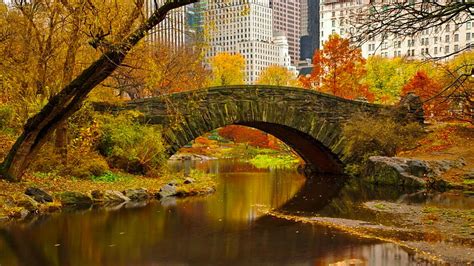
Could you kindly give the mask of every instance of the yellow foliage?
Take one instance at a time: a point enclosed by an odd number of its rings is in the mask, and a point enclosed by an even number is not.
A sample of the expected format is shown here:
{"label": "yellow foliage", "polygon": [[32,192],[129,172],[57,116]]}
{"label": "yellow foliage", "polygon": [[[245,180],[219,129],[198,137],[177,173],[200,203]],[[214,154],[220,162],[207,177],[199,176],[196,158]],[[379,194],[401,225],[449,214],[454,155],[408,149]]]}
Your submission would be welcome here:
{"label": "yellow foliage", "polygon": [[212,86],[220,86],[235,85],[244,84],[244,78],[245,60],[243,56],[239,54],[220,53],[210,59],[210,63],[212,71],[212,77],[209,83]]}
{"label": "yellow foliage", "polygon": [[257,84],[265,85],[288,86],[301,86],[295,75],[285,67],[273,65],[264,69],[261,73],[257,81]]}

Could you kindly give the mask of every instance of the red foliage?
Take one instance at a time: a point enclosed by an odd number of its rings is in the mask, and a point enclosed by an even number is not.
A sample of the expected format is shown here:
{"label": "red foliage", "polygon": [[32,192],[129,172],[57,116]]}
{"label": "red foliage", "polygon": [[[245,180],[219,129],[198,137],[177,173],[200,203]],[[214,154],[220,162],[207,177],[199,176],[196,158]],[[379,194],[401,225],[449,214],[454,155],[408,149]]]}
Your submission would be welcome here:
{"label": "red foliage", "polygon": [[311,88],[323,92],[332,94],[343,98],[354,99],[361,97],[365,98],[370,101],[374,100],[374,94],[368,91],[368,87],[360,82],[366,73],[365,65],[366,61],[361,54],[361,50],[350,46],[348,39],[341,38],[337,34],[333,34],[329,38],[323,45],[323,49],[315,51],[313,59],[313,71],[309,77],[300,77],[300,81],[305,88]]}
{"label": "red foliage", "polygon": [[447,114],[449,108],[450,102],[449,100],[441,96],[442,85],[438,82],[430,77],[423,71],[418,71],[403,88],[402,95],[406,95],[407,93],[412,92],[419,96],[422,100],[424,102],[423,107],[425,112],[425,116],[429,117],[438,116],[442,116]]}
{"label": "red foliage", "polygon": [[274,148],[275,144],[275,140],[271,140],[271,136],[259,130],[243,126],[234,125],[230,125],[222,128],[218,130],[219,135],[236,143],[247,143],[253,146],[263,148]]}

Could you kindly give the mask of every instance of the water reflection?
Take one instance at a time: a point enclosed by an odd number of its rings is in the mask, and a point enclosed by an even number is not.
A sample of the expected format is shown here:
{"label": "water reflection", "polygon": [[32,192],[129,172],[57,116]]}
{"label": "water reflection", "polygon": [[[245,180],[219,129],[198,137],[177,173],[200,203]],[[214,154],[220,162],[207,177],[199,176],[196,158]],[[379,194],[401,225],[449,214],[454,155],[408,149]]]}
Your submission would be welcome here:
{"label": "water reflection", "polygon": [[[307,186],[319,183],[305,182],[305,178],[294,171],[267,171],[257,170],[243,163],[211,162],[205,168],[202,163],[194,166],[217,174],[218,182],[217,193],[204,198],[168,199],[161,204],[157,202],[142,208],[121,209],[114,211],[96,210],[61,214],[37,220],[34,224],[16,225],[0,232],[0,265],[301,265],[368,265],[406,265],[416,261],[416,257],[394,245],[371,240],[356,238],[328,228],[282,220],[263,215],[261,209],[280,208],[290,210],[299,206],[297,201],[303,202],[310,207],[324,210],[323,203],[316,203],[320,195],[325,195],[327,201],[342,192],[337,189],[329,191],[334,186]],[[306,201],[308,194],[319,196]],[[301,197],[292,198],[297,192]]]}

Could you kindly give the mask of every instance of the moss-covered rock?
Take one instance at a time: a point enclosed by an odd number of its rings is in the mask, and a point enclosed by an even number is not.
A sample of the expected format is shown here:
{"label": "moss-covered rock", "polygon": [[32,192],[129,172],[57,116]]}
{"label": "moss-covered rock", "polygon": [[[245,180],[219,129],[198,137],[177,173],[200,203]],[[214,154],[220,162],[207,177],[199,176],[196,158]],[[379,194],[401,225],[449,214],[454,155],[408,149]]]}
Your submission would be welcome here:
{"label": "moss-covered rock", "polygon": [[86,206],[91,206],[93,202],[91,197],[88,195],[83,193],[77,192],[64,192],[59,195],[59,198],[62,205],[69,206],[67,205]]}

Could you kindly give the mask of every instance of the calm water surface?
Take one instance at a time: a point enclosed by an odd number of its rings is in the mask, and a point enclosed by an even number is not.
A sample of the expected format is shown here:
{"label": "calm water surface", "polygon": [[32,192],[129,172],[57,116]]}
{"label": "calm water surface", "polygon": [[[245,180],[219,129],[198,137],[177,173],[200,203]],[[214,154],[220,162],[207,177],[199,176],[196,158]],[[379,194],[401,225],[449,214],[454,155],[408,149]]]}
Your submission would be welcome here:
{"label": "calm water surface", "polygon": [[[295,212],[303,214],[318,212],[327,215],[353,217],[361,214],[354,204],[360,198],[365,199],[379,196],[391,198],[400,197],[400,192],[389,194],[382,192],[357,192],[358,187],[342,193],[337,182],[315,179],[308,181],[295,171],[259,170],[239,161],[213,161],[193,164],[195,168],[215,173],[218,184],[216,194],[205,197],[178,199],[168,199],[142,207],[132,207],[115,210],[93,210],[59,214],[9,228],[0,232],[0,265],[195,265],[404,265],[420,263],[414,255],[393,244],[357,238],[341,232],[323,227],[278,219],[264,214],[264,210],[279,208],[282,212]],[[176,163],[171,166],[178,169],[183,166]]]}

